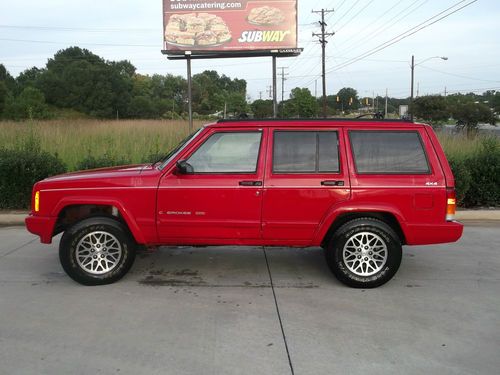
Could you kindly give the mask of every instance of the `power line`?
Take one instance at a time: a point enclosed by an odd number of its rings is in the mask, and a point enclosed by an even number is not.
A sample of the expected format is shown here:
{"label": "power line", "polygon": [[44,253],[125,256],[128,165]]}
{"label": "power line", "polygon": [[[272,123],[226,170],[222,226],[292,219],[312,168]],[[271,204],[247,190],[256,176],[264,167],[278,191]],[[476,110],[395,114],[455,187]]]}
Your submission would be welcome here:
{"label": "power line", "polygon": [[[386,10],[384,9],[383,13],[377,17],[374,21],[370,21],[370,25],[375,25],[395,8],[396,8],[401,4],[404,2],[401,0],[397,0],[396,3]],[[350,37],[342,41],[338,46],[342,46],[346,44],[350,41],[356,38],[356,37],[360,35],[356,33]],[[368,27],[366,31],[366,32],[362,34],[360,38],[357,40],[362,40],[366,39],[366,36],[369,35],[373,34],[373,30],[372,32]],[[392,19],[388,21],[383,23],[382,27],[392,20],[394,18],[390,18]],[[417,2],[421,0],[416,0],[413,2]]]}
{"label": "power line", "polygon": [[[469,0],[462,0],[457,3],[433,16],[404,32],[372,49],[353,58],[328,71],[327,74],[344,68],[368,57],[402,40],[407,38],[424,29],[440,21],[465,8],[469,6],[478,1],[479,0],[473,0],[466,4],[448,13],[445,13]],[[429,23],[427,23],[432,20],[435,20]]]}
{"label": "power line", "polygon": [[[125,44],[103,43],[88,43],[78,42],[79,45],[90,46],[97,46],[120,47],[136,47],[155,48],[159,48],[159,45],[137,44]],[[27,43],[52,44],[60,45],[63,44],[67,45],[73,43],[59,42],[43,40],[32,40],[20,39],[0,38],[0,41],[16,42]]]}
{"label": "power line", "polygon": [[[424,29],[436,23],[469,6],[478,1],[479,0],[473,0],[457,9],[450,12],[441,17],[439,16],[445,13],[451,9],[468,0],[462,0],[454,5],[439,13],[414,27],[385,42],[374,48],[358,56],[353,58],[349,61],[345,62],[340,66],[335,68],[330,71],[337,70],[341,69],[376,53],[402,40],[407,38]],[[431,22],[427,24],[426,23],[436,18],[437,16],[439,18]]]}
{"label": "power line", "polygon": [[351,22],[364,11],[375,1],[373,0],[370,1],[370,2],[366,4],[355,14],[346,22],[341,26],[337,29],[336,28],[336,33],[337,33],[343,29],[347,25]]}
{"label": "power line", "polygon": [[[366,44],[372,40],[385,31],[390,29],[402,20],[406,18],[427,3],[430,0],[424,0],[422,3],[418,4],[417,3],[423,0],[420,0],[414,0],[409,6],[405,8],[373,31],[364,34],[355,42],[354,47],[352,45],[339,53],[343,53],[346,51],[352,51],[357,49],[361,46]],[[347,42],[346,40],[341,46],[346,44]],[[403,14],[400,18],[396,18],[402,14]],[[413,7],[416,3],[416,7]],[[395,18],[396,20],[392,22]]]}
{"label": "power line", "polygon": [[74,27],[46,26],[26,25],[10,25],[0,24],[0,29],[16,29],[35,30],[58,31],[76,31],[99,32],[122,32],[126,31],[137,32],[158,32],[159,28],[96,28]]}
{"label": "power line", "polygon": [[335,21],[338,23],[344,18],[345,18],[346,15],[350,13],[350,12],[360,1],[361,0],[356,0],[350,8],[338,19]]}
{"label": "power line", "polygon": [[426,65],[420,65],[420,67],[425,69],[437,72],[441,74],[443,74],[460,78],[471,80],[486,82],[500,83],[500,81],[498,80],[487,80],[473,77],[457,74],[443,71],[425,66]]}

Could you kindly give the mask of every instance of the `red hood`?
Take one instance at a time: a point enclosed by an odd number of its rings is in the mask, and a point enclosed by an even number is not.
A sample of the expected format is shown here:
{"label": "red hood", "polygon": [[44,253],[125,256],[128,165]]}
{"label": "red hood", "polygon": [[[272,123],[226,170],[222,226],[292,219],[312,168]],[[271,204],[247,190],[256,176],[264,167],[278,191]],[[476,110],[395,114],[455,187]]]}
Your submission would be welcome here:
{"label": "red hood", "polygon": [[123,177],[133,177],[138,175],[145,170],[152,170],[153,168],[151,164],[143,164],[139,165],[131,165],[111,167],[88,170],[72,172],[50,177],[42,181],[45,182],[66,182],[82,180],[105,180]]}

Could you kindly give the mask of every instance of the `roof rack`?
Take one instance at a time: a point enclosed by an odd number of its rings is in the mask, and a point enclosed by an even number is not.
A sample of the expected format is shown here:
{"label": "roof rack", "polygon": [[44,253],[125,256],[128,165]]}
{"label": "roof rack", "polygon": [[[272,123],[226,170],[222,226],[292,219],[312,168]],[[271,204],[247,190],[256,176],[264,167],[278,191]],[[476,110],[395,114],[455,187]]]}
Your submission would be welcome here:
{"label": "roof rack", "polygon": [[300,121],[334,121],[357,122],[383,122],[406,123],[413,123],[413,121],[406,119],[378,119],[370,118],[366,119],[362,118],[270,118],[254,118],[252,119],[219,119],[216,123],[240,122],[244,123],[247,122],[264,121],[268,122],[291,121],[295,122]]}

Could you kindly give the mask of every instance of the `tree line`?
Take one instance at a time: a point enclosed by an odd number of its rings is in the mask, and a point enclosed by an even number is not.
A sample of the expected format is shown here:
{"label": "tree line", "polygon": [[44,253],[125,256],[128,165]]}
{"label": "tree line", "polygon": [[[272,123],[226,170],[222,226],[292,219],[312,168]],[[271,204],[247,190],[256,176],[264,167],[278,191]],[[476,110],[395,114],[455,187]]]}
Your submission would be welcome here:
{"label": "tree line", "polygon": [[[175,119],[185,117],[187,110],[187,83],[185,78],[171,74],[150,76],[137,73],[135,66],[128,61],[107,61],[88,50],[77,47],[71,47],[58,52],[49,60],[44,68],[33,67],[22,72],[17,78],[12,77],[4,66],[0,63],[0,118],[18,120],[29,118],[42,119],[72,115],[99,118],[162,118]],[[208,70],[193,76],[193,110],[195,115],[206,116],[238,115],[251,113],[255,118],[273,117],[273,101],[260,99],[249,103],[247,96],[247,82],[243,79],[232,79],[215,71]],[[465,128],[475,128],[479,122],[496,123],[496,114],[500,113],[500,91],[487,91],[482,94],[456,94],[445,96],[423,96],[416,99],[410,111],[419,119],[438,125],[452,119]],[[327,97],[328,116],[338,116],[385,111],[385,98],[380,96],[374,97],[361,97],[354,88],[346,87]],[[308,118],[321,116],[322,100],[315,98],[307,88],[292,88],[289,98],[278,104],[278,116],[287,118],[294,117]],[[401,105],[409,105],[409,98],[387,98],[388,113],[397,116]]]}
{"label": "tree line", "polygon": [[[34,67],[26,70],[14,79],[2,64],[0,64],[0,118],[18,120],[29,118],[45,119],[73,112],[95,118],[177,118],[184,115],[187,110],[187,83],[185,78],[169,74],[165,75],[155,74],[151,76],[137,73],[135,66],[128,61],[107,61],[87,50],[76,47],[70,47],[56,53],[42,69]],[[241,79],[232,79],[215,71],[206,71],[193,76],[193,111],[206,116],[225,108],[229,112],[243,112],[247,110],[246,93],[246,81]]]}

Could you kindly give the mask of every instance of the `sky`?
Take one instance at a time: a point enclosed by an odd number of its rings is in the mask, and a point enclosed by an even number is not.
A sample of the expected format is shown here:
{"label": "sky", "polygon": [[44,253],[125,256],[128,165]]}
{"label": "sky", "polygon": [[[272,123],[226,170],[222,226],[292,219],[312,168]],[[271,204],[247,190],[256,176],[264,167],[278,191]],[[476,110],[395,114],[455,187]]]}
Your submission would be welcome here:
{"label": "sky", "polygon": [[[298,0],[299,46],[305,49],[300,57],[278,59],[278,67],[286,67],[285,100],[294,87],[308,87],[314,95],[321,96],[321,46],[311,34],[319,31],[319,15],[311,12],[322,8],[335,10],[327,15],[327,31],[336,33],[329,38],[326,52],[327,82],[327,95],[335,94],[343,87],[354,87],[360,96],[385,95],[386,89],[390,97],[408,97],[410,93],[410,56],[415,55],[415,83],[419,95],[464,92],[481,92],[491,89],[500,90],[500,0],[479,0],[430,26],[371,55],[351,63],[356,58],[374,50],[420,24],[457,4],[450,12],[474,0]],[[186,75],[186,61],[169,61],[162,53],[162,0],[108,0],[104,1],[62,0],[1,0],[0,5],[0,60],[13,76],[33,66],[42,67],[59,50],[76,45],[87,49],[108,60],[130,60],[137,68],[138,73]],[[272,79],[271,57],[256,58],[193,60],[193,74],[208,70],[215,70],[230,77],[247,80],[249,100],[269,98],[268,89]],[[280,81],[277,92],[282,93]],[[435,56],[448,57],[446,61]]]}

